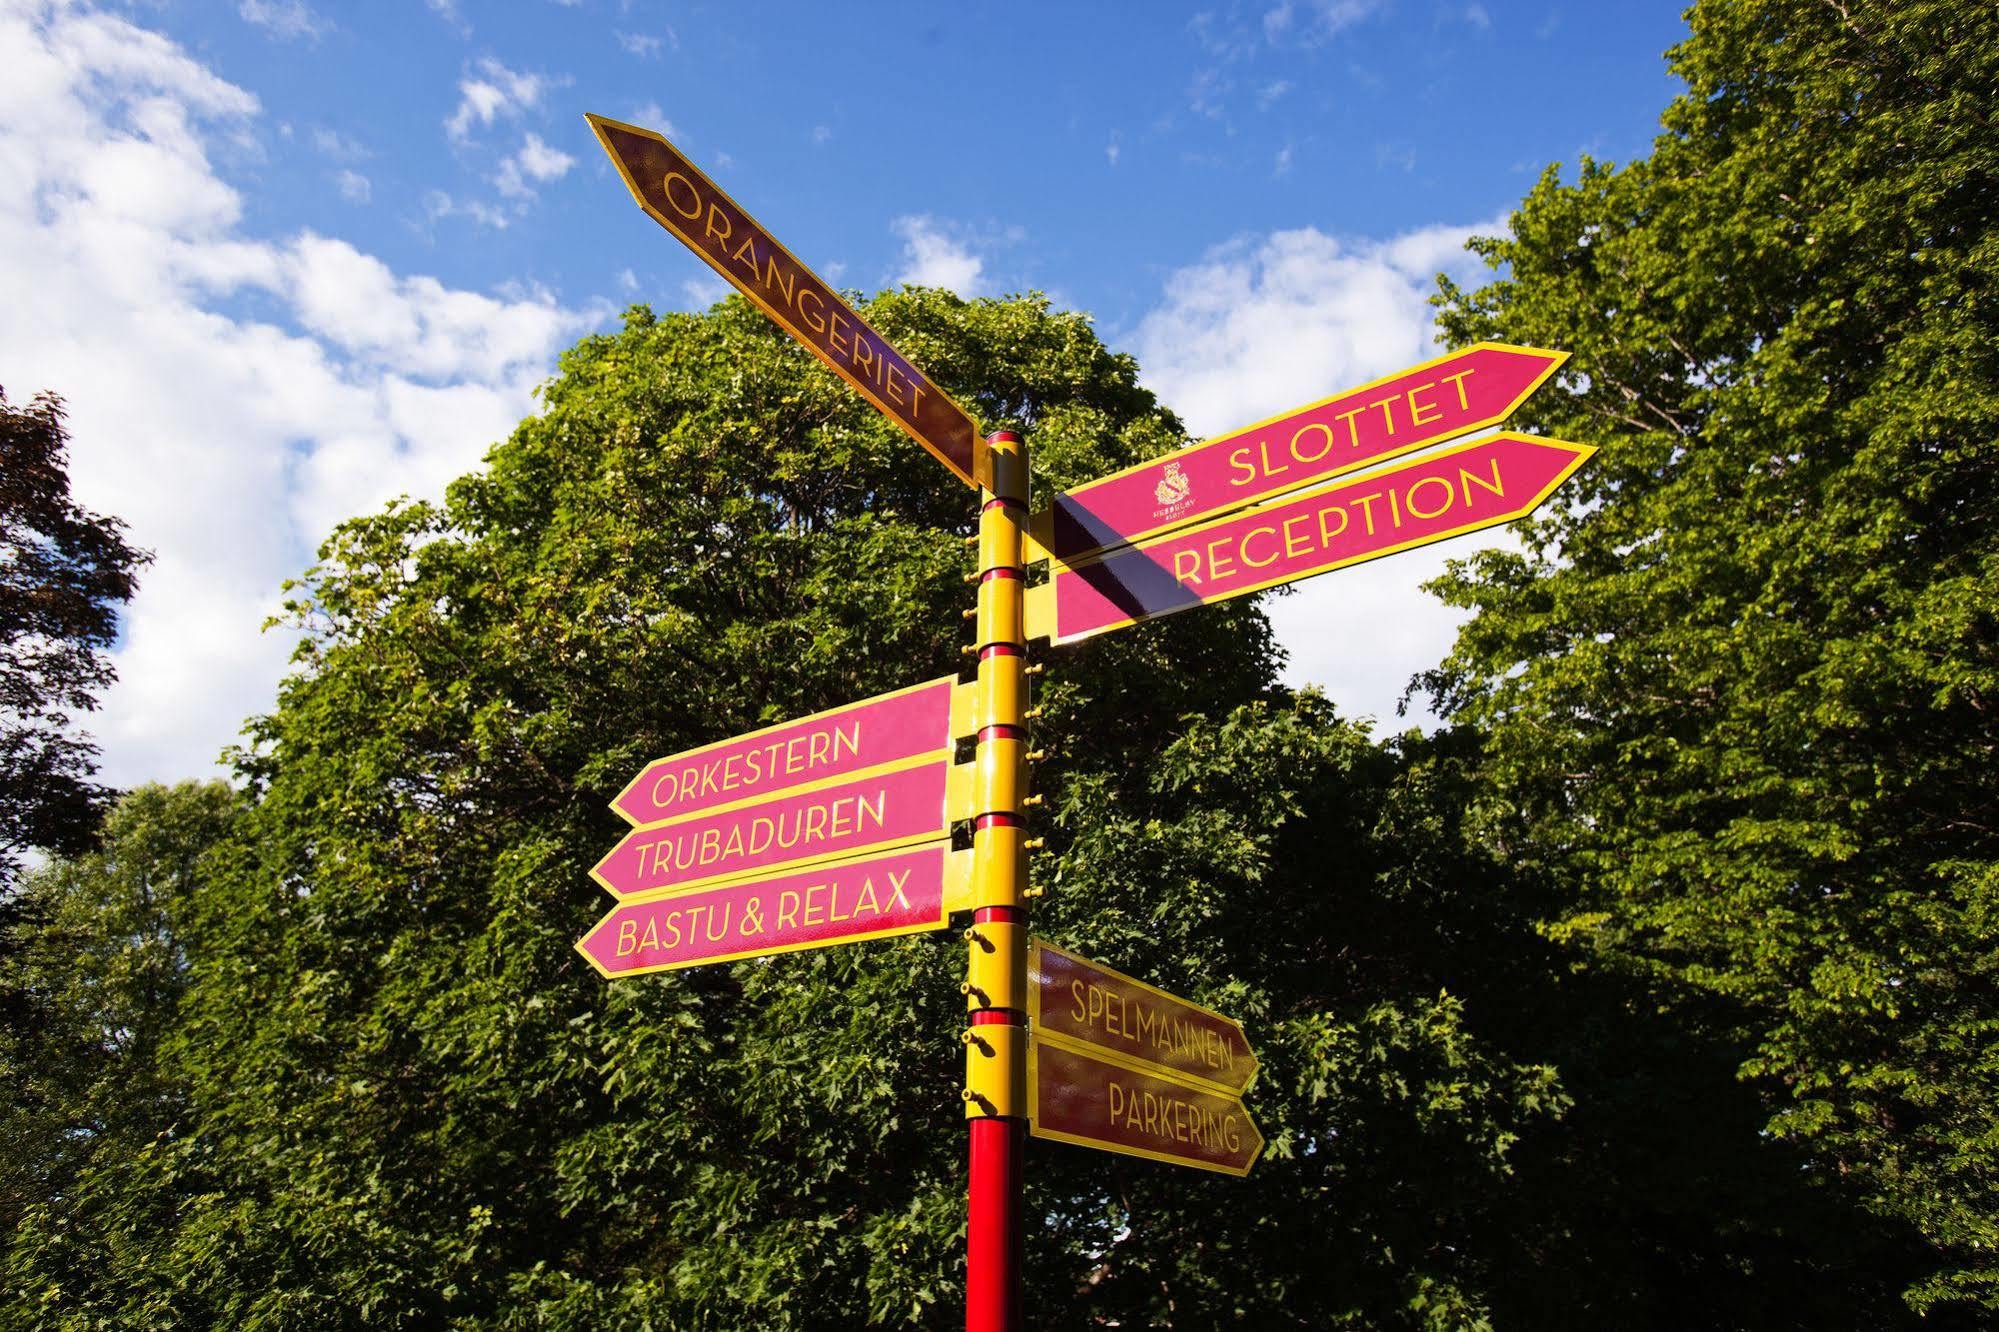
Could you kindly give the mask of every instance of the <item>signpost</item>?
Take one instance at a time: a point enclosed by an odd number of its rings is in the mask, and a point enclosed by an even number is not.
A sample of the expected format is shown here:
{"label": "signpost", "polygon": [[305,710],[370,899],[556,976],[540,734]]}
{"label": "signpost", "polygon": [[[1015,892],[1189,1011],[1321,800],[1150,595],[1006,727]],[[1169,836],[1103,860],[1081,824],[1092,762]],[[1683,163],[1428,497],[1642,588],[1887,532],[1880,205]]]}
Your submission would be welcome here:
{"label": "signpost", "polygon": [[951,752],[941,751],[825,782],[812,783],[773,796],[688,815],[632,830],[590,871],[600,885],[620,899],[742,878],[750,873],[811,864],[870,849],[884,849],[936,838],[950,831]]}
{"label": "signpost", "polygon": [[671,232],[967,484],[980,485],[981,436],[971,417],[859,316],[839,294],[793,256],[744,210],[657,132],[591,114],[587,119],[642,210]]}
{"label": "signpost", "polygon": [[970,857],[939,842],[819,865],[803,871],[621,903],[607,914],[576,947],[606,979],[611,979],[945,928],[950,908],[963,896]]}
{"label": "signpost", "polygon": [[[1029,522],[1027,442],[1008,430],[981,439],[971,418],[658,133],[594,115],[588,119],[640,206],[979,493],[973,682],[939,679],[653,761],[612,801],[632,829],[590,872],[619,902],[575,947],[604,977],[619,978],[942,928],[953,911],[968,912],[964,1100],[969,1132],[966,1306],[967,1332],[1018,1332],[1024,1138],[1031,1135],[1238,1176],[1250,1170],[1265,1143],[1239,1098],[1256,1076],[1257,1059],[1234,1020],[1028,936],[1027,886],[1029,749],[1026,641],[1057,645],[1509,521],[1533,511],[1594,452],[1588,446],[1503,432],[1356,478],[1349,475],[1500,423],[1563,364],[1566,353],[1485,342],[1074,489]],[[1049,581],[1028,591],[1026,564],[1051,554]],[[971,850],[954,851],[948,833],[958,819],[972,824]],[[974,762],[953,765],[955,741],[975,736]]]}
{"label": "signpost", "polygon": [[1259,1064],[1237,1021],[1038,939],[1031,942],[1029,962],[1029,1021],[1036,1040],[1099,1049],[1122,1061],[1151,1065],[1172,1077],[1211,1084],[1228,1094],[1242,1093],[1253,1079]]}
{"label": "signpost", "polygon": [[1246,1176],[1265,1143],[1238,1098],[1212,1088],[1106,1058],[1102,1053],[1036,1039],[1029,1070],[1032,1136],[1239,1176]]}
{"label": "signpost", "polygon": [[613,801],[613,807],[631,824],[644,826],[815,781],[849,774],[951,747],[955,707],[970,701],[954,677],[945,677],[649,762]]}
{"label": "signpost", "polygon": [[1433,453],[1377,474],[1347,480],[1067,565],[1053,564],[1048,582],[1028,591],[1028,636],[1065,644],[1193,607],[1214,603],[1517,519],[1539,507],[1594,451],[1590,446],[1504,432],[1495,436]]}
{"label": "signpost", "polygon": [[1567,353],[1484,341],[1392,375],[1093,481],[1056,497],[1049,509],[1036,516],[1036,536],[1055,559],[1073,563],[1092,553],[1234,511],[1255,502],[1398,457],[1504,421],[1567,360]]}
{"label": "signpost", "polygon": [[1216,1012],[1037,939],[1030,944],[1028,987],[1031,1046],[1028,1098],[1032,1136],[1238,1175],[1247,1174],[1264,1142],[1240,1100],[1259,1066],[1238,1023]]}

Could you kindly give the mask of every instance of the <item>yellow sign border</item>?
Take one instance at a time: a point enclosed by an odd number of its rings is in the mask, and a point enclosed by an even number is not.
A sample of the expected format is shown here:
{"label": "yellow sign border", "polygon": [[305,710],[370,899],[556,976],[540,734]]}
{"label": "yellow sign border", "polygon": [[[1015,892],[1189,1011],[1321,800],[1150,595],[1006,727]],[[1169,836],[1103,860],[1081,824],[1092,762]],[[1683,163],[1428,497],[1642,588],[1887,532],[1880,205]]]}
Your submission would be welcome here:
{"label": "yellow sign border", "polygon": [[[1046,638],[1051,646],[1064,646],[1119,629],[1199,607],[1213,605],[1288,583],[1298,581],[1525,518],[1537,509],[1599,450],[1593,445],[1512,431],[1502,431],[1445,448],[1422,459],[1426,464],[1501,440],[1514,439],[1570,451],[1574,456],[1530,501],[1505,517],[1471,522],[1376,550],[1266,580],[1135,617],[1119,619],[1066,637],[1055,636],[1055,576],[1061,572],[1078,570],[1168,541],[1183,539],[1244,518],[1262,509],[1297,503],[1371,478],[1348,473],[1330,484],[1292,492],[1198,524],[1157,535],[1138,543],[1096,553],[1072,564],[1050,558],[1050,579],[1026,590],[1025,635],[1028,639]],[[1378,474],[1385,477],[1398,469],[1389,467]]]}
{"label": "yellow sign border", "polygon": [[619,903],[647,901],[759,878],[781,871],[806,868],[828,861],[921,843],[949,833],[951,825],[960,818],[976,765],[953,763],[954,750],[947,747],[773,793],[649,824],[626,828],[618,844],[639,833],[658,830],[694,819],[730,813],[810,794],[835,786],[941,763],[945,770],[945,801],[942,815],[944,828],[826,854],[820,854],[630,894],[619,894],[597,869],[610,851],[605,852],[587,871],[590,877]]}
{"label": "yellow sign border", "polygon": [[[1268,1145],[1268,1140],[1239,1096],[1231,1092],[1218,1092],[1213,1086],[1170,1075],[1156,1066],[1136,1067],[1129,1062],[1105,1057],[1104,1050],[1047,1036],[1030,1027],[1027,1057],[1027,1098],[1030,1136],[1117,1154],[1132,1156],[1242,1178],[1247,1176]],[[1125,1071],[1152,1077],[1205,1095],[1235,1101],[1258,1144],[1244,1165],[1239,1168],[1043,1127],[1040,1122],[1040,1080],[1036,1047],[1039,1043]]]}
{"label": "yellow sign border", "polygon": [[981,473],[989,470],[983,433],[977,419],[926,371],[921,372],[932,390],[962,415],[972,428],[973,452],[971,472],[964,471],[920,435],[857,377],[824,355],[790,320],[754,291],[744,285],[648,203],[622,158],[614,149],[601,127],[607,125],[665,144],[698,177],[747,219],[788,259],[839,301],[848,315],[913,368],[919,368],[849,304],[836,287],[826,281],[779,242],[772,231],[702,171],[680,149],[659,132],[592,113],[584,115],[640,208],[666,229],[735,289],[752,301],[825,366],[844,379],[882,413],[962,481],[976,489],[982,485]]}
{"label": "yellow sign border", "polygon": [[873,705],[949,682],[952,688],[947,727],[950,732],[942,744],[927,754],[949,749],[959,737],[960,711],[970,711],[960,697],[971,693],[972,688],[950,675],[772,724],[669,755],[646,760],[638,772],[614,797],[609,807],[629,824],[629,830],[657,827],[735,808],[783,794],[797,793],[871,772],[874,768],[862,769],[828,778],[815,778],[790,786],[650,822],[636,822],[618,806],[618,802],[637,787],[656,765],[693,760],[711,751],[783,729],[834,717],[855,708]]}
{"label": "yellow sign border", "polygon": [[[811,941],[615,972],[603,967],[583,944],[625,907],[649,905],[681,894],[647,895],[620,899],[572,946],[604,979],[614,981],[658,973],[832,947],[846,944],[946,929],[956,901],[964,897],[972,859],[970,850],[952,851],[948,836],[910,847],[894,847],[889,850],[923,849],[934,843],[945,855],[938,920],[866,932],[836,939]],[[884,853],[877,848],[847,858],[858,862]],[[805,867],[831,870],[845,865],[846,860]],[[710,883],[705,889],[740,887],[742,883]]]}
{"label": "yellow sign border", "polygon": [[[1261,1072],[1261,1063],[1240,1022],[1217,1011],[1037,937],[1029,937],[1028,1008],[1030,1030],[1056,1046],[1083,1048],[1106,1057],[1109,1062],[1124,1063],[1141,1072],[1160,1071],[1169,1078],[1211,1087],[1225,1095],[1240,1098],[1254,1085]],[[1051,952],[1178,1005],[1195,1010],[1236,1031],[1251,1065],[1250,1076],[1239,1089],[1188,1072],[1159,1065],[1138,1056],[1101,1046],[1064,1033],[1042,1030],[1041,988],[1033,979],[1038,973],[1036,953],[1043,951]]]}
{"label": "yellow sign border", "polygon": [[[1130,533],[1060,563],[1081,564],[1095,555],[1114,552],[1145,540],[1234,515],[1246,509],[1297,495],[1310,488],[1462,438],[1466,435],[1502,423],[1536,394],[1571,356],[1571,352],[1495,341],[1481,341],[1447,353],[1192,443],[1174,452],[1128,466],[1062,492],[1056,499],[1084,496],[1091,488],[1149,468],[1161,466],[1231,437],[1246,435],[1282,420],[1438,366],[1476,351],[1497,351],[1555,358],[1498,413],[1457,427],[1443,435],[1354,462],[1320,474],[1290,490],[1276,490],[1222,509]],[[1054,560],[1052,531],[1054,504],[1031,515],[1029,534],[1039,557]]]}

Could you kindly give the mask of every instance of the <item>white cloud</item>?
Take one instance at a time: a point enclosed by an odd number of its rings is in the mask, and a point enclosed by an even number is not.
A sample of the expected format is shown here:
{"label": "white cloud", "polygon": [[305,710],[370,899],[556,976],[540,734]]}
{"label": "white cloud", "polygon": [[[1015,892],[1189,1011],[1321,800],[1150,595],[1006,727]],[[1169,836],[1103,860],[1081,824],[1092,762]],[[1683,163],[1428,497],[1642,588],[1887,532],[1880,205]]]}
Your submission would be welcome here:
{"label": "white cloud", "polygon": [[351,203],[366,204],[371,200],[371,183],[367,177],[351,169],[342,169],[335,178],[337,187],[343,199]]}
{"label": "white cloud", "polygon": [[245,21],[265,29],[280,40],[311,39],[326,31],[330,25],[302,0],[241,0],[237,11]]}
{"label": "white cloud", "polygon": [[517,153],[503,160],[494,184],[503,196],[519,199],[535,198],[536,186],[558,179],[575,165],[575,157],[549,145],[533,133],[528,133]]}
{"label": "white cloud", "polygon": [[1289,173],[1293,162],[1294,149],[1292,145],[1286,143],[1275,156],[1272,173],[1274,177],[1281,177]]}
{"label": "white cloud", "polygon": [[[242,200],[209,160],[209,145],[253,133],[259,104],[165,40],[118,17],[52,5],[0,14],[0,290],[33,294],[0,304],[0,360],[13,393],[52,389],[69,400],[73,477],[80,502],[128,521],[134,542],[157,552],[126,615],[115,659],[121,677],[89,724],[105,750],[104,778],[118,784],[205,774],[246,716],[269,708],[291,644],[287,635],[260,633],[282,579],[304,567],[330,524],[400,493],[435,495],[532,409],[531,387],[549,372],[555,352],[603,314],[565,308],[543,292],[500,297],[450,288],[431,278],[400,274],[344,241],[308,232],[271,239],[242,230]],[[244,290],[265,294],[257,315],[228,312]]]}
{"label": "white cloud", "polygon": [[423,203],[426,220],[432,222],[455,216],[466,217],[481,225],[504,231],[511,221],[506,212],[483,201],[474,199],[458,199],[443,191],[433,189],[424,194]]}
{"label": "white cloud", "polygon": [[652,101],[635,106],[628,112],[627,121],[642,128],[652,129],[669,138],[678,138],[678,132],[667,117],[659,103]]}
{"label": "white cloud", "polygon": [[1223,77],[1220,69],[1208,68],[1197,71],[1190,83],[1188,94],[1189,106],[1195,113],[1212,118],[1220,117],[1224,109],[1223,99],[1232,88],[1232,84]]}
{"label": "white cloud", "polygon": [[1293,89],[1293,85],[1287,80],[1279,79],[1265,85],[1257,91],[1256,100],[1259,109],[1267,109]]}
{"label": "white cloud", "polygon": [[476,62],[476,73],[468,73],[459,83],[460,101],[445,124],[448,135],[457,142],[468,138],[475,129],[489,126],[500,116],[517,117],[525,110],[533,108],[555,83],[545,76],[514,71],[493,58],[485,57]]}
{"label": "white cloud", "polygon": [[812,142],[816,145],[822,145],[830,141],[835,136],[833,131],[828,125],[820,124],[814,126],[810,135]]}
{"label": "white cloud", "polygon": [[[1130,340],[1148,384],[1200,437],[1215,435],[1382,376],[1437,354],[1429,295],[1439,270],[1466,284],[1480,281],[1487,270],[1461,247],[1467,235],[1503,232],[1504,218],[1472,225],[1430,227],[1382,241],[1347,243],[1310,228],[1233,241],[1168,277],[1162,302],[1141,321]],[[1450,558],[1505,541],[1489,533],[1466,536],[1312,580],[1267,604],[1280,641],[1290,654],[1287,683],[1321,685],[1347,715],[1373,715],[1395,730],[1394,708],[1410,676],[1435,664],[1447,651],[1462,617],[1419,590]]]}
{"label": "white cloud", "polygon": [[1118,165],[1121,157],[1121,132],[1113,131],[1105,150],[1107,160],[1110,166],[1114,168]]}
{"label": "white cloud", "polygon": [[628,53],[641,58],[646,58],[658,55],[662,48],[663,43],[660,37],[648,34],[630,33],[619,31],[616,35],[619,45]]}
{"label": "white cloud", "polygon": [[1344,29],[1368,17],[1381,8],[1381,0],[1307,0],[1302,6],[1295,0],[1284,0],[1264,13],[1263,26],[1266,38],[1274,44],[1296,37],[1307,45],[1328,40]]}
{"label": "white cloud", "polygon": [[1464,9],[1464,16],[1467,22],[1480,29],[1489,31],[1492,27],[1492,18],[1483,4],[1474,0]]}
{"label": "white cloud", "polygon": [[634,294],[639,290],[640,284],[639,280],[631,268],[627,267],[618,272],[617,279],[620,289],[629,294]]}
{"label": "white cloud", "polygon": [[917,215],[895,218],[891,227],[904,240],[904,264],[893,280],[898,283],[946,288],[967,299],[988,294],[983,259],[974,253],[962,230],[929,215]]}
{"label": "white cloud", "polygon": [[365,146],[335,130],[321,127],[312,130],[312,137],[315,148],[324,155],[336,161],[353,163],[368,159],[372,154]]}

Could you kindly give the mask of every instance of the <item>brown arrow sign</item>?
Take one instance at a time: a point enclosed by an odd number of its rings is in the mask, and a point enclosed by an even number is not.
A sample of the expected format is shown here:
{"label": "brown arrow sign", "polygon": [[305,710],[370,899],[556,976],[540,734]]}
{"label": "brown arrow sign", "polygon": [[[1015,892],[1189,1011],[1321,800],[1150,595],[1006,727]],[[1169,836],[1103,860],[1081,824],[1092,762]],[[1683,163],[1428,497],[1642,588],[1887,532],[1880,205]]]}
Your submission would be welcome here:
{"label": "brown arrow sign", "polygon": [[1032,1136],[1233,1175],[1246,1176],[1265,1141],[1239,1099],[1209,1087],[1118,1063],[1099,1054],[1040,1039],[1030,1041],[1029,1079],[1030,1131]]}
{"label": "brown arrow sign", "polygon": [[1210,1084],[1229,1095],[1243,1092],[1256,1075],[1257,1061],[1239,1023],[1221,1014],[1035,938],[1029,948],[1029,1016],[1036,1038],[1098,1047],[1133,1062],[1156,1065],[1165,1073],[1186,1080]]}
{"label": "brown arrow sign", "polygon": [[860,317],[842,297],[799,261],[744,210],[657,132],[590,114],[587,119],[642,209],[679,239],[970,486],[980,485],[981,435],[973,419]]}

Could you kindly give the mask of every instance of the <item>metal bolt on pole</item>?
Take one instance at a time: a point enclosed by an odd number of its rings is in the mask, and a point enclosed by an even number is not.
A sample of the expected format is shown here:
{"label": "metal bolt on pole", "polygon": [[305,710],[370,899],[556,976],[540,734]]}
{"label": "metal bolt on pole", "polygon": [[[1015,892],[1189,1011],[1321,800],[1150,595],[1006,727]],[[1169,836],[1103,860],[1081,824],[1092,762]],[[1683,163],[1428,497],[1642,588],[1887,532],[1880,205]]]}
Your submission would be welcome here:
{"label": "metal bolt on pole", "polygon": [[977,734],[972,881],[975,922],[968,933],[966,1076],[964,1097],[970,1132],[966,1332],[1018,1332],[1022,1324],[1020,1256],[1022,1208],[1021,1168],[1027,1125],[1025,1095],[1027,947],[1025,794],[1027,759],[1023,541],[1028,499],[1028,449],[1020,435],[1002,430],[987,437],[990,473],[981,495],[977,619]]}

